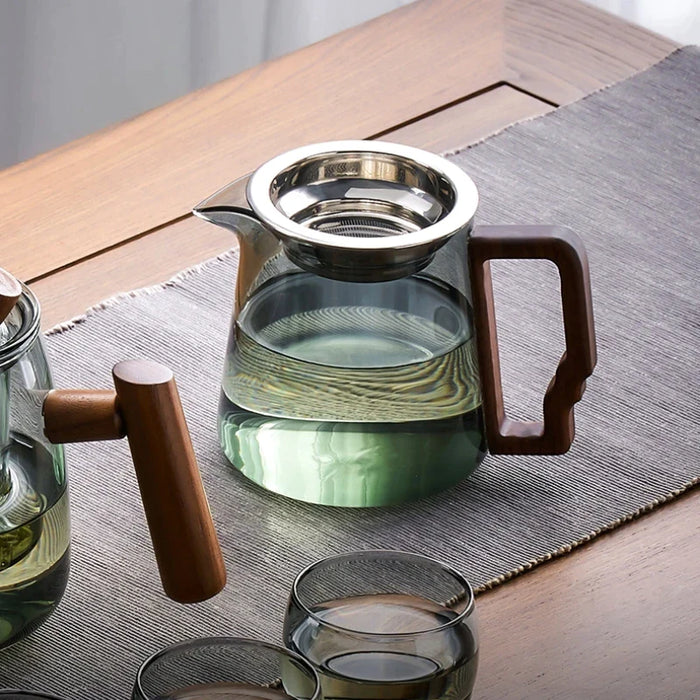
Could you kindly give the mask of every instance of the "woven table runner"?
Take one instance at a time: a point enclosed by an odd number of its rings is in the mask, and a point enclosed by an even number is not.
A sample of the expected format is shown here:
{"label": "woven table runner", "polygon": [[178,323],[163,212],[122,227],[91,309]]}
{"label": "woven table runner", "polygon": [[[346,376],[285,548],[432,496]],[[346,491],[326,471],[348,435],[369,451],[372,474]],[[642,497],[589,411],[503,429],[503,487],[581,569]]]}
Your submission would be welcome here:
{"label": "woven table runner", "polygon": [[[224,592],[206,603],[180,607],[162,594],[126,441],[67,446],[72,506],[72,573],[66,596],[56,613],[32,636],[0,654],[0,685],[40,689],[76,700],[126,700],[139,662],[161,646],[195,635],[247,635],[280,642],[285,601],[296,571],[318,557],[356,549],[391,548],[426,553],[452,564],[482,588],[498,584],[670,499],[698,483],[700,477],[698,383],[700,324],[698,305],[700,166],[697,144],[700,107],[700,50],[686,47],[631,79],[542,117],[513,126],[475,146],[449,156],[474,178],[481,192],[480,223],[558,223],[576,230],[589,253],[600,362],[576,411],[577,435],[572,451],[561,457],[489,456],[470,479],[439,495],[399,507],[359,510],[336,509],[295,502],[264,491],[236,473],[219,452],[215,415],[237,266],[234,251],[178,276],[166,285],[121,296],[48,334],[47,343],[57,387],[108,387],[114,362],[135,356],[150,356],[174,368],[227,565],[229,582]],[[537,418],[544,391],[563,347],[557,279],[546,264],[495,264],[499,327],[509,414]]]}

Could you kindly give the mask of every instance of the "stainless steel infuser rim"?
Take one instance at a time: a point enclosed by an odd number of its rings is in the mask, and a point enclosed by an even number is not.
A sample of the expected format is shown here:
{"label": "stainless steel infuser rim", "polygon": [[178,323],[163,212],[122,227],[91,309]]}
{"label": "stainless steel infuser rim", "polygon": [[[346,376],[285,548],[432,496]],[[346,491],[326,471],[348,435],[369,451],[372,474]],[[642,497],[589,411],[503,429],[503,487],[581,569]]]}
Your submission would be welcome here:
{"label": "stainless steel infuser rim", "polygon": [[[417,148],[381,141],[345,140],[312,144],[286,152],[264,163],[251,175],[247,188],[247,197],[249,204],[258,217],[271,229],[282,236],[302,243],[309,243],[324,247],[349,250],[379,250],[389,248],[412,248],[449,238],[472,221],[478,205],[478,192],[473,180],[459,167],[442,157]],[[344,154],[360,156],[365,153],[391,157],[397,166],[414,164],[448,183],[452,191],[449,211],[435,222],[413,231],[401,232],[387,240],[387,236],[365,237],[345,236],[313,229],[290,218],[278,208],[272,198],[272,192],[275,181],[280,175],[291,169],[301,168],[308,161],[326,156],[331,157]]]}

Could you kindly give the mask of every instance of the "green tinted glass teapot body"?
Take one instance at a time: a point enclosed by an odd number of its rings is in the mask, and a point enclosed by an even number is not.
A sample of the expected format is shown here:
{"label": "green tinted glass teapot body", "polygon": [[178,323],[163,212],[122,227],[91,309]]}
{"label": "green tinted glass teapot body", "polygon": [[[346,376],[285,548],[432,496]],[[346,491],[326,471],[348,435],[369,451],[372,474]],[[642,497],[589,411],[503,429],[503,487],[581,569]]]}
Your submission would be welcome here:
{"label": "green tinted glass teapot body", "polygon": [[[360,141],[316,144],[281,155],[198,205],[196,215],[236,232],[240,253],[233,320],[226,357],[219,413],[219,434],[223,450],[233,465],[256,483],[293,498],[327,505],[358,506],[388,505],[427,496],[468,476],[483,459],[488,445],[492,451],[563,452],[573,439],[571,408],[595,360],[585,253],[573,233],[549,227],[473,227],[478,197],[473,181],[454,164],[426,152],[393,144]],[[505,244],[509,257],[546,257],[555,261],[575,290],[565,301],[568,353],[551,388],[556,403],[543,424],[508,424],[503,412],[496,364],[480,372],[495,343],[488,259],[501,256]]]}

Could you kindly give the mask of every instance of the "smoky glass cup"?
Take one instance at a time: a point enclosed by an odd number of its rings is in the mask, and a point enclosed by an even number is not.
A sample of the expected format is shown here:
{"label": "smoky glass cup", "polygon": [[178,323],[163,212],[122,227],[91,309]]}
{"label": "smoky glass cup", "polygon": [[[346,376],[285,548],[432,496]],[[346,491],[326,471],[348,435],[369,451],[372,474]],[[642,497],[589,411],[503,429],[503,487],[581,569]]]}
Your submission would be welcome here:
{"label": "smoky glass cup", "polygon": [[131,700],[247,700],[320,700],[318,677],[308,661],[286,649],[258,640],[229,637],[212,637],[195,639],[175,644],[158,652],[146,660],[138,671]]}
{"label": "smoky glass cup", "polygon": [[473,590],[464,577],[450,567],[424,556],[397,551],[361,551],[320,560],[303,570],[294,580],[284,623],[284,639],[287,647],[307,659],[318,672],[323,698],[426,700],[442,698],[465,700],[471,697],[478,665],[478,643]]}

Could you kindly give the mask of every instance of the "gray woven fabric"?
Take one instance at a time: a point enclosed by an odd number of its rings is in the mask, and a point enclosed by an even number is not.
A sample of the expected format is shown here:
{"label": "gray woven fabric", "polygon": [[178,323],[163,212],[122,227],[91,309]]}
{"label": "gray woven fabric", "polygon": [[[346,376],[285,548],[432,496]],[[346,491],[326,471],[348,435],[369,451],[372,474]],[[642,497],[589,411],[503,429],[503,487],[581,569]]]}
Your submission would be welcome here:
{"label": "gray woven fabric", "polygon": [[[700,107],[700,51],[688,47],[629,80],[541,118],[523,123],[451,157],[474,177],[482,192],[481,223],[560,223],[579,232],[589,250],[600,362],[577,411],[577,439],[570,453],[561,457],[489,457],[470,480],[436,497],[402,507],[359,511],[324,508],[286,500],[253,486],[228,467],[217,446],[215,414],[236,269],[233,254],[184,275],[161,290],[131,295],[94,312],[69,330],[51,335],[47,342],[58,386],[109,386],[112,363],[136,355],[152,356],[174,367],[228,566],[229,584],[223,593],[207,603],[183,608],[162,596],[125,443],[69,446],[73,525],[73,571],[66,597],[57,613],[35,635],[0,655],[0,684],[43,689],[77,700],[125,700],[140,660],[161,646],[192,635],[227,634],[256,636],[279,641],[286,597],[295,572],[318,556],[360,548],[388,547],[428,553],[451,563],[479,585],[564,548],[685,486],[700,476],[697,397],[700,336],[698,301],[700,163],[697,150]],[[510,413],[534,416],[561,349],[560,310],[555,300],[556,282],[544,265],[498,264],[498,310]]]}

